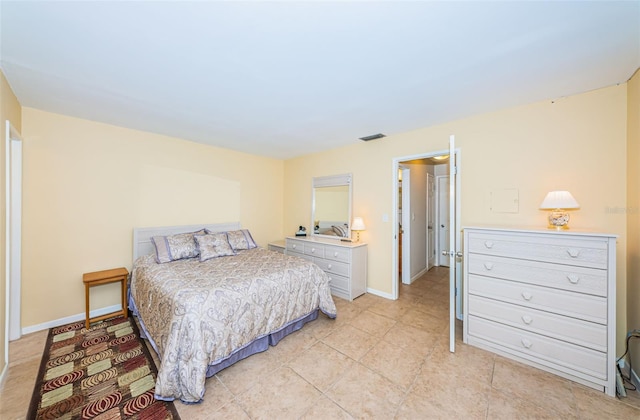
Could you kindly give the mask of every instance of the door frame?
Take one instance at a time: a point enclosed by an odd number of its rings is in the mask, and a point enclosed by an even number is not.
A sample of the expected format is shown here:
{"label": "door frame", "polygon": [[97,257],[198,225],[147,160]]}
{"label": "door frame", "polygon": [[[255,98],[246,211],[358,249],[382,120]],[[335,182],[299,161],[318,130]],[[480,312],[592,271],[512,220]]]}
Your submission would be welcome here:
{"label": "door frame", "polygon": [[401,280],[403,284],[411,284],[411,268],[410,264],[411,258],[411,215],[411,197],[410,193],[411,189],[411,173],[410,169],[402,165],[399,165],[399,169],[402,173],[402,194],[401,198],[402,204],[401,220],[402,230],[402,253],[403,257],[400,263],[402,266]]}
{"label": "door frame", "polygon": [[22,153],[23,143],[21,135],[13,125],[7,120],[5,125],[6,129],[5,142],[5,284],[6,288],[5,295],[5,361],[7,367],[9,362],[9,342],[21,338],[21,263],[22,187]]}
{"label": "door frame", "polygon": [[[398,237],[399,233],[398,208],[398,197],[397,188],[399,179],[398,176],[401,162],[413,160],[429,158],[437,156],[449,155],[449,149],[443,149],[437,151],[412,155],[397,157],[392,160],[393,182],[393,187],[392,198],[393,202],[392,239],[392,273],[391,277],[392,285],[391,299],[398,300],[399,290],[398,267]],[[458,176],[456,176],[456,203],[460,203],[460,148],[455,148]],[[451,226],[455,226],[458,237],[461,228],[460,219],[460,205],[456,205],[456,218],[455,223],[450,222]],[[456,272],[456,277],[461,278],[460,274]],[[456,264],[456,268],[460,268],[459,264]],[[460,289],[458,289],[458,295],[460,295]]]}

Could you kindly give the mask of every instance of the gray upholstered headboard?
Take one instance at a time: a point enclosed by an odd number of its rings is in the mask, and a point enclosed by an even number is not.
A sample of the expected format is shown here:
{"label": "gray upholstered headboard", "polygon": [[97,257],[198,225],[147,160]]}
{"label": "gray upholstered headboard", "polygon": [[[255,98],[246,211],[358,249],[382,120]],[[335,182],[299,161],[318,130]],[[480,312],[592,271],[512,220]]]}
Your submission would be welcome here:
{"label": "gray upholstered headboard", "polygon": [[240,222],[231,222],[229,223],[195,225],[154,227],[142,228],[134,228],[133,233],[133,263],[140,256],[151,254],[156,251],[151,241],[152,236],[164,236],[197,231],[204,228],[214,232],[222,232],[240,229]]}

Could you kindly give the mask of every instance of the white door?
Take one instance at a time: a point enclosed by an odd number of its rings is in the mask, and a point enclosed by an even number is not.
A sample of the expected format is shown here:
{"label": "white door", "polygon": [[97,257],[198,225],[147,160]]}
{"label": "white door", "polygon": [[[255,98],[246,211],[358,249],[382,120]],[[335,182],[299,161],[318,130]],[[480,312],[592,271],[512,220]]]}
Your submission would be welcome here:
{"label": "white door", "polygon": [[436,223],[435,216],[435,205],[436,201],[435,196],[435,185],[434,176],[431,174],[427,174],[427,270],[428,270],[435,265],[436,252],[435,241],[435,231],[434,227]]}
{"label": "white door", "polygon": [[411,246],[410,248],[411,240],[411,207],[410,205],[411,201],[410,190],[411,192],[410,171],[408,168],[401,168],[402,174],[402,194],[401,198],[402,204],[402,219],[400,228],[402,233],[401,251],[402,255],[401,264],[401,275],[402,283],[407,284],[411,284]]}
{"label": "white door", "polygon": [[449,165],[449,219],[452,225],[449,230],[449,271],[450,293],[450,352],[455,352],[455,324],[457,312],[461,312],[461,308],[456,297],[460,282],[459,275],[461,272],[460,266],[462,253],[460,248],[461,242],[459,233],[460,231],[459,221],[460,209],[460,203],[456,201],[457,195],[456,193],[459,180],[459,156],[456,152],[455,147],[455,138],[451,134],[449,142],[449,154],[450,158]]}
{"label": "white door", "polygon": [[20,135],[7,119],[6,124],[6,143],[5,148],[6,154],[5,158],[6,194],[5,224],[6,234],[5,252],[6,270],[5,274],[6,284],[6,299],[7,339],[5,345],[8,350],[8,342],[21,338],[21,230],[22,176],[22,140]]}
{"label": "white door", "polygon": [[[450,248],[449,244],[450,238],[450,209],[450,176],[437,176],[438,192],[438,210],[437,214],[438,244],[438,249],[441,251],[448,251]],[[438,252],[438,265],[449,267],[449,258],[448,253]]]}

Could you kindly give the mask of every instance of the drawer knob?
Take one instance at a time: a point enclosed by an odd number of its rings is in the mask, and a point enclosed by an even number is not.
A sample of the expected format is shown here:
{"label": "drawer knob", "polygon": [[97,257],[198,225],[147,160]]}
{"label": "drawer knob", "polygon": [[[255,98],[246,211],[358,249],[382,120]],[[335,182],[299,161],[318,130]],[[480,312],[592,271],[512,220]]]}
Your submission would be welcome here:
{"label": "drawer knob", "polygon": [[531,348],[532,344],[530,341],[524,338],[520,340],[522,341],[521,342],[524,347],[528,349]]}
{"label": "drawer knob", "polygon": [[484,243],[485,247],[490,249],[493,248],[494,244],[492,241],[485,241]]}
{"label": "drawer knob", "polygon": [[338,252],[334,252],[333,256],[336,257],[338,256]]}
{"label": "drawer knob", "polygon": [[315,253],[315,248],[312,248],[311,251],[313,253]]}
{"label": "drawer knob", "polygon": [[578,249],[567,249],[567,254],[568,252],[569,256],[573,258],[577,258],[579,256],[580,250]]}
{"label": "drawer knob", "polygon": [[525,300],[530,301],[532,298],[532,294],[529,292],[525,292],[527,291],[523,292],[522,291],[522,296]]}
{"label": "drawer knob", "polygon": [[485,261],[484,266],[487,270],[491,270],[493,267],[494,266],[493,263],[487,262],[486,263]]}
{"label": "drawer knob", "polygon": [[296,248],[296,244],[293,244],[292,247],[293,248],[295,249]]}
{"label": "drawer knob", "polygon": [[567,277],[571,284],[577,284],[579,282],[580,278],[579,276],[572,274],[568,275]]}
{"label": "drawer knob", "polygon": [[328,264],[327,268],[330,269],[332,269],[332,264]]}
{"label": "drawer knob", "polygon": [[531,324],[531,323],[533,320],[530,316],[524,315],[522,317],[523,322],[528,325]]}

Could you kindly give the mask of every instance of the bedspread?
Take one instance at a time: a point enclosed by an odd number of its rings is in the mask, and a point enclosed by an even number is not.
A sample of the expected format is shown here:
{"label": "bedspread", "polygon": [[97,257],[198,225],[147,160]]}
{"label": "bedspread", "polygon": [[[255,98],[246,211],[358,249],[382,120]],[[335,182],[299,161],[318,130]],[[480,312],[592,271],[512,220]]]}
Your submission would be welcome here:
{"label": "bedspread", "polygon": [[131,294],[140,318],[157,349],[161,362],[155,388],[156,398],[170,400],[178,398],[185,402],[199,402],[204,396],[207,366],[223,360],[235,351],[276,330],[319,309],[330,317],[336,317],[336,308],[331,296],[327,275],[316,265],[303,259],[257,248],[240,252],[234,256],[216,258],[201,262],[196,258],[158,264],[151,255],[140,257],[135,263],[132,271]]}

